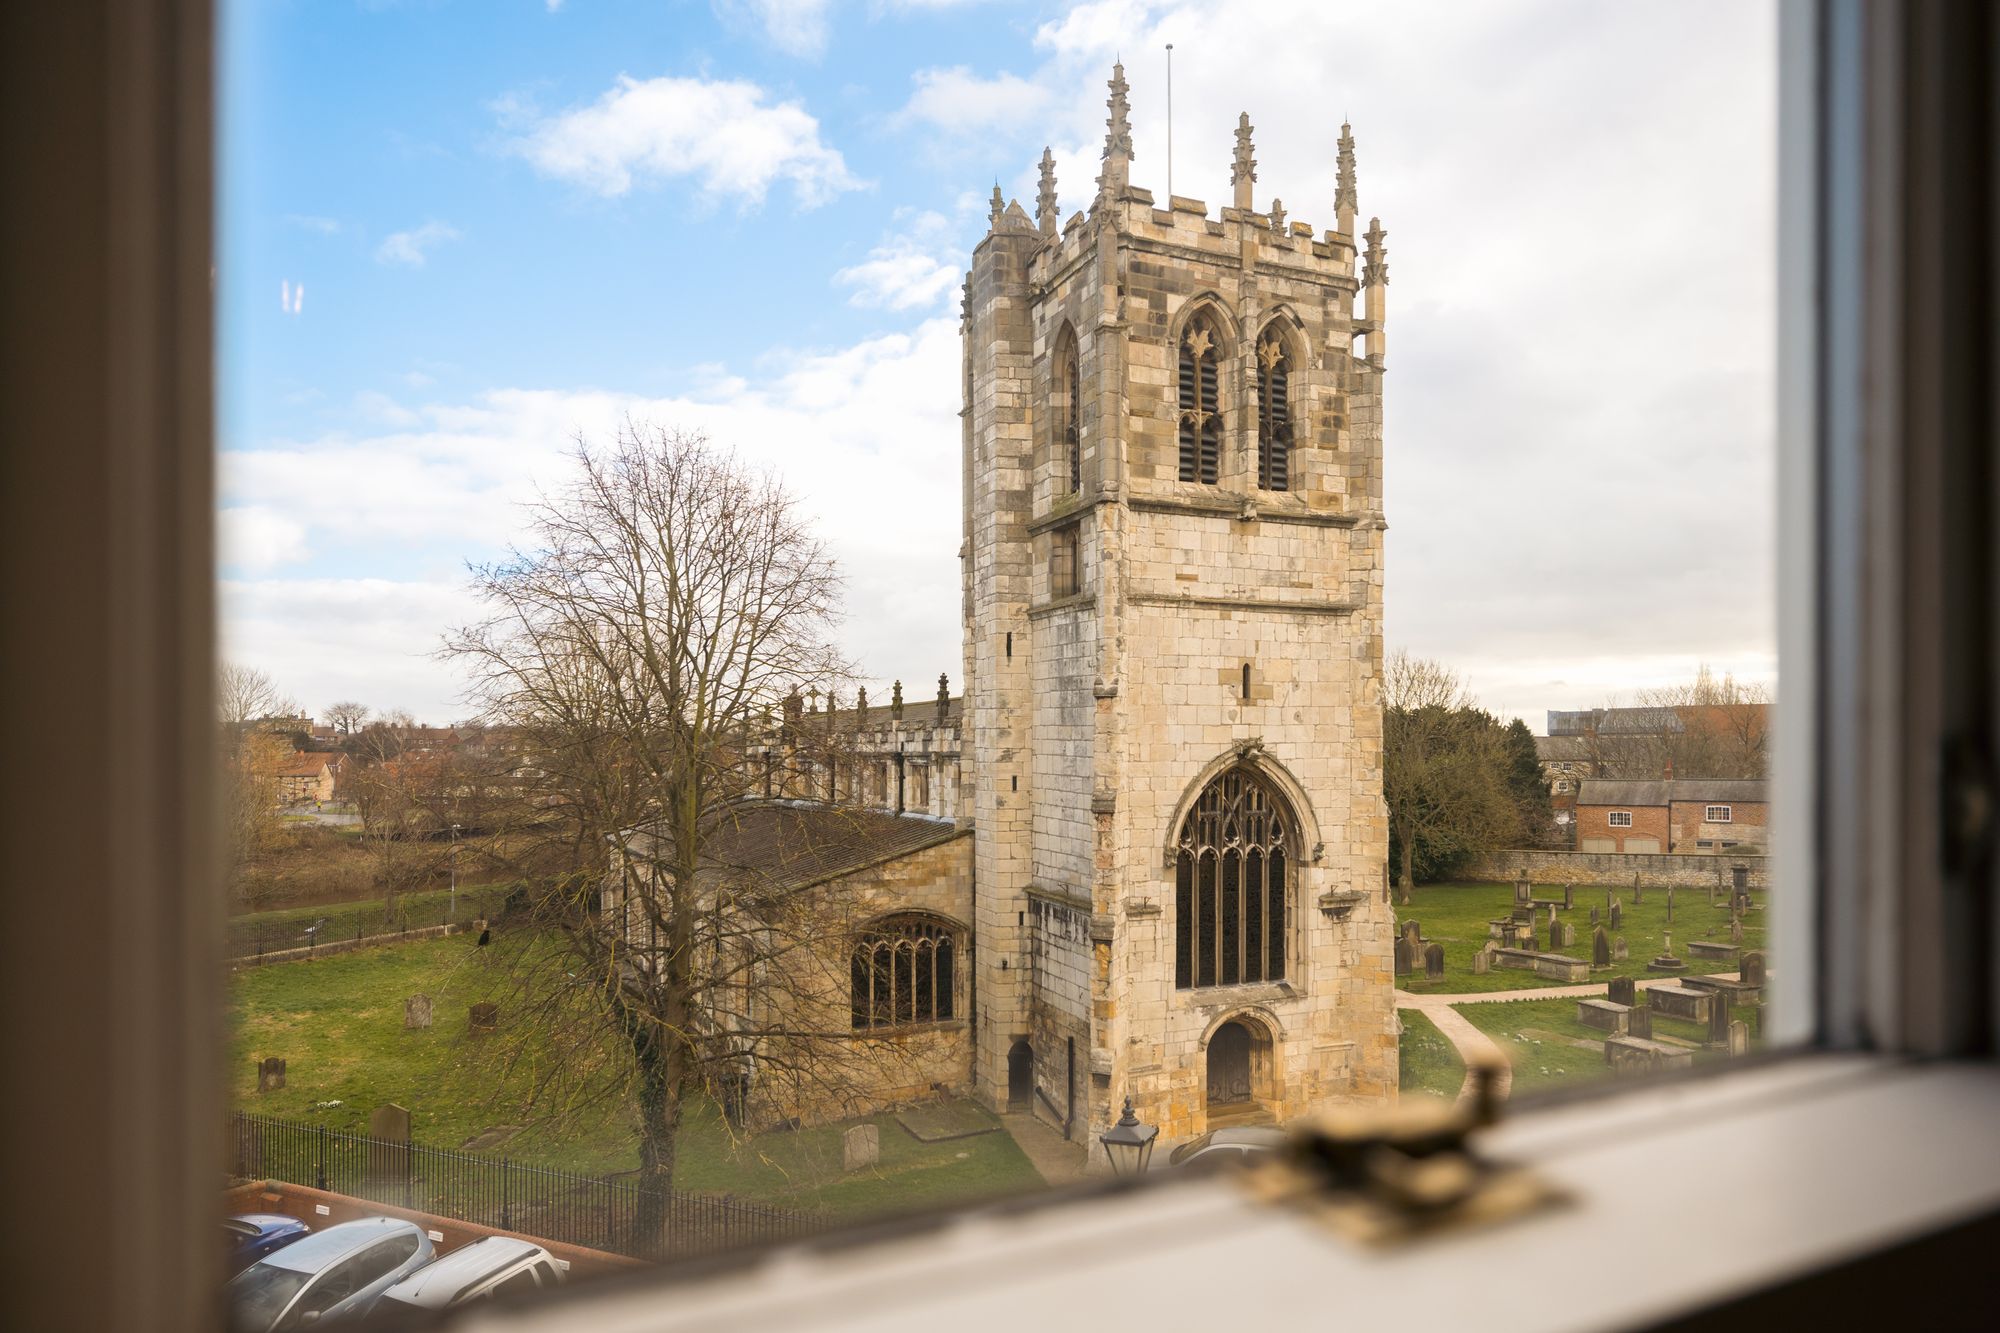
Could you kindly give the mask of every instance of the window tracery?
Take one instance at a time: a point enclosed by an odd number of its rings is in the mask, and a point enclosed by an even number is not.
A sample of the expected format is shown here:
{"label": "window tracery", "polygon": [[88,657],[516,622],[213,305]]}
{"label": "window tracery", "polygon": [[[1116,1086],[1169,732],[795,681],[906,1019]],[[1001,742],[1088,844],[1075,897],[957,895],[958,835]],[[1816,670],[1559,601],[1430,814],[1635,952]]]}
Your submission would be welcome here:
{"label": "window tracery", "polygon": [[1080,360],[1075,335],[1065,327],[1058,347],[1056,362],[1056,418],[1060,456],[1066,471],[1067,491],[1073,494],[1081,490],[1080,399]]}
{"label": "window tracery", "polygon": [[1219,345],[1210,320],[1199,316],[1190,322],[1182,337],[1179,350],[1178,403],[1179,480],[1212,484],[1218,482],[1222,427],[1219,388]]}
{"label": "window tracery", "polygon": [[956,931],[946,921],[921,914],[907,914],[878,921],[856,939],[851,958],[851,1022],[855,1031],[951,1021],[955,1013],[955,971],[959,948]]}
{"label": "window tracery", "polygon": [[1288,885],[1292,816],[1284,801],[1251,771],[1237,767],[1222,774],[1206,787],[1183,822],[1176,859],[1176,986],[1180,989],[1282,980],[1285,974]]}

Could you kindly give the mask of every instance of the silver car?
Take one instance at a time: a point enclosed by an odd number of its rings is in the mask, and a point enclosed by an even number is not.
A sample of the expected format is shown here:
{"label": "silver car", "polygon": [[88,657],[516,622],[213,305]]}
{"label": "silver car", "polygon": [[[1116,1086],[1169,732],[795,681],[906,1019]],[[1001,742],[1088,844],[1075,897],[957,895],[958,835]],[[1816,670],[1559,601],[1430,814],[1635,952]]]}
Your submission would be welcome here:
{"label": "silver car", "polygon": [[402,1280],[382,1297],[379,1309],[396,1307],[434,1309],[450,1308],[483,1299],[558,1285],[564,1281],[562,1264],[541,1246],[516,1237],[491,1236],[463,1246]]}
{"label": "silver car", "polygon": [[1275,1126],[1247,1125],[1212,1130],[1179,1146],[1170,1154],[1169,1165],[1177,1167],[1195,1164],[1213,1165],[1219,1160],[1244,1161],[1257,1154],[1272,1153],[1283,1149],[1289,1139],[1286,1131]]}
{"label": "silver car", "polygon": [[434,1248],[426,1232],[414,1223],[392,1218],[371,1218],[331,1226],[271,1254],[234,1277],[224,1289],[229,1328],[235,1333],[281,1333],[365,1314],[388,1289],[433,1258]]}

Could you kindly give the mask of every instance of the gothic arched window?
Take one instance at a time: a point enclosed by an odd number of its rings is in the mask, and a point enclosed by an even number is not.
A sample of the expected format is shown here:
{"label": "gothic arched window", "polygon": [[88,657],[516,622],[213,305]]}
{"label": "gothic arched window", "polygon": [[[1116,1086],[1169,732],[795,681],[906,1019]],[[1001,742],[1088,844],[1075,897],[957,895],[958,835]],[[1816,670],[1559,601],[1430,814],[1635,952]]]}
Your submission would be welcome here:
{"label": "gothic arched window", "polygon": [[1288,383],[1291,359],[1282,340],[1275,331],[1267,332],[1258,347],[1258,486],[1265,490],[1284,491],[1289,489],[1289,461],[1292,433]]}
{"label": "gothic arched window", "polygon": [[948,922],[921,914],[908,914],[877,921],[855,941],[851,961],[851,1017],[854,1030],[943,1022],[953,1018],[955,1010],[955,966],[959,950],[956,932]]}
{"label": "gothic arched window", "polygon": [[1287,910],[1292,818],[1283,800],[1252,772],[1238,767],[1225,772],[1206,787],[1183,822],[1176,859],[1176,986],[1181,989],[1280,980],[1285,976]]}
{"label": "gothic arched window", "polygon": [[1064,468],[1068,493],[1080,492],[1082,479],[1080,429],[1080,358],[1074,333],[1065,326],[1058,341],[1055,359],[1055,390],[1053,407],[1059,460]]}
{"label": "gothic arched window", "polygon": [[1178,402],[1179,480],[1212,484],[1218,481],[1222,431],[1219,371],[1220,346],[1212,321],[1199,315],[1184,330],[1179,347]]}

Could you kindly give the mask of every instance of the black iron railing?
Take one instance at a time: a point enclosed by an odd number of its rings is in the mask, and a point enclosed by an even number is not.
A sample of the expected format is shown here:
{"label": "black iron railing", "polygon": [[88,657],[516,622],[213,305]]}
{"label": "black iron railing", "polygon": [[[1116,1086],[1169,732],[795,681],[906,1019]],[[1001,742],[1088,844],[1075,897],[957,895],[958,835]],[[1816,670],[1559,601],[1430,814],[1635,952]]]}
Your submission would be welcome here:
{"label": "black iron railing", "polygon": [[226,926],[226,955],[234,961],[299,950],[309,953],[321,947],[364,940],[391,941],[415,931],[447,925],[468,926],[476,920],[491,920],[505,905],[505,891],[491,886],[474,890],[461,890],[455,898],[442,894],[406,900],[392,912],[383,901],[328,906],[309,915],[291,915],[279,920],[261,920],[253,915],[231,919]]}
{"label": "black iron railing", "polygon": [[333,1130],[329,1127],[235,1112],[231,1120],[231,1168],[238,1178],[284,1181],[565,1243],[606,1250],[653,1262],[696,1256],[814,1233],[824,1225],[814,1216],[714,1196],[645,1190],[616,1178],[594,1177],[494,1158]]}

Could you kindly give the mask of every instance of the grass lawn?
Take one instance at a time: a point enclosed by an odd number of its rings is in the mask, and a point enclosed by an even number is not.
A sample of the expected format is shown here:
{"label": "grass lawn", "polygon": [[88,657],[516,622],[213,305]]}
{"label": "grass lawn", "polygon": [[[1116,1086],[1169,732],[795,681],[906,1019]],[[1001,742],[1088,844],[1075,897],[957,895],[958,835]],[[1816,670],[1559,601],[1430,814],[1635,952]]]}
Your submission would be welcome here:
{"label": "grass lawn", "polygon": [[1397,1011],[1402,1024],[1400,1043],[1400,1077],[1402,1094],[1426,1094],[1451,1100],[1456,1098],[1464,1080],[1464,1066],[1455,1049],[1425,1014],[1413,1009]]}
{"label": "grass lawn", "polygon": [[[1610,1071],[1602,1056],[1605,1033],[1578,1022],[1576,998],[1559,999],[1474,1003],[1455,1006],[1458,1012],[1500,1043],[1513,1066],[1512,1096],[1608,1076]],[[1705,1041],[1707,1026],[1654,1015],[1654,1038],[1669,1037],[1694,1042]],[[1723,1052],[1702,1049],[1693,1054],[1698,1063],[1727,1058]]]}
{"label": "grass lawn", "polygon": [[[1396,907],[1399,930],[1404,920],[1417,919],[1425,940],[1441,942],[1445,951],[1445,977],[1440,981],[1426,981],[1420,961],[1414,973],[1397,977],[1397,987],[1415,994],[1488,992],[1562,985],[1522,970],[1498,969],[1481,976],[1472,972],[1472,959],[1488,938],[1488,920],[1508,915],[1513,903],[1513,887],[1505,884],[1439,884],[1416,887],[1410,903]],[[1593,953],[1589,908],[1596,906],[1612,938],[1624,936],[1630,957],[1590,976],[1594,983],[1620,976],[1651,977],[1645,965],[1661,952],[1666,927],[1666,890],[1647,888],[1643,903],[1633,904],[1629,884],[1612,890],[1621,901],[1622,925],[1617,931],[1609,928],[1604,886],[1576,888],[1573,909],[1558,914],[1575,931],[1575,944],[1557,952],[1588,961]],[[1685,944],[1698,940],[1728,941],[1729,914],[1724,906],[1709,907],[1705,891],[1683,889],[1674,891],[1675,920],[1671,929],[1678,955],[1691,961]],[[1764,912],[1755,909],[1744,916],[1744,950],[1764,948]],[[1689,973],[1734,973],[1735,963],[1716,962],[1691,965]],[[1561,900],[1561,889],[1537,884],[1533,896]],[[1767,895],[1753,891],[1753,902],[1761,908]],[[1546,921],[1537,924],[1546,945]]]}
{"label": "grass lawn", "polygon": [[[528,937],[502,935],[485,951],[463,936],[376,947],[304,962],[242,970],[231,978],[231,1102],[240,1109],[364,1133],[370,1111],[388,1101],[410,1109],[415,1140],[455,1150],[489,1129],[523,1127],[489,1155],[599,1175],[636,1169],[637,1150],[631,1101],[624,1093],[585,1102],[553,1092],[531,1095],[556,1066],[540,1033],[524,1032],[507,1020],[514,983],[504,950],[543,947]],[[711,1106],[692,1112],[681,1137],[676,1179],[683,1188],[849,1217],[1040,1187],[1043,1182],[1005,1131],[933,1144],[919,1143],[888,1115],[870,1117],[880,1127],[881,1163],[873,1170],[849,1175],[842,1170],[841,1133],[855,1121],[744,1138],[732,1135]],[[490,998],[503,1006],[499,1033],[476,1039],[467,1034],[466,1013],[471,1004]],[[287,1087],[261,1096],[255,1090],[254,1061],[273,1054],[287,1059]],[[434,1000],[435,1026],[424,1031],[403,1029],[404,999],[418,992]]]}

